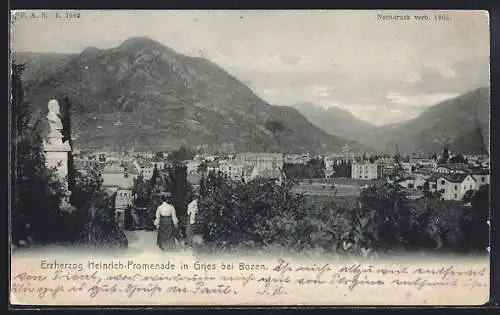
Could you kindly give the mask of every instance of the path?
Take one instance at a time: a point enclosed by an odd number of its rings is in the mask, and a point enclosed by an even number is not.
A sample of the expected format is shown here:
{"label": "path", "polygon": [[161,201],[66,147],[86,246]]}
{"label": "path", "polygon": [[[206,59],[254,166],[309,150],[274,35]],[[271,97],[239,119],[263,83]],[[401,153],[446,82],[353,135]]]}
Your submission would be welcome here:
{"label": "path", "polygon": [[125,233],[127,237],[128,241],[128,248],[131,249],[150,250],[157,249],[156,243],[156,239],[157,233],[154,231],[137,230],[135,231],[126,231]]}
{"label": "path", "polygon": [[157,232],[155,231],[135,230],[137,231],[125,231],[128,241],[128,245],[127,252],[157,253],[162,253],[168,254],[174,252],[176,256],[194,256],[193,250],[188,248],[182,247],[169,251],[162,252],[156,245]]}

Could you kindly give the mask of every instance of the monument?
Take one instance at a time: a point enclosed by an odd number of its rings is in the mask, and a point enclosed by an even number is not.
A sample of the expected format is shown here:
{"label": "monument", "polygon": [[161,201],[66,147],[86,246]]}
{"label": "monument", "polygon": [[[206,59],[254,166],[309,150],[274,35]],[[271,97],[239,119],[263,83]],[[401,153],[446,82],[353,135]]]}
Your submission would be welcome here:
{"label": "monument", "polygon": [[69,170],[68,163],[71,152],[71,147],[68,140],[62,141],[63,137],[62,132],[63,126],[60,117],[60,109],[58,101],[53,99],[48,102],[48,111],[47,118],[49,125],[49,130],[48,139],[44,143],[44,148],[46,159],[47,167],[56,169],[58,175],[62,180],[66,192],[66,196],[69,197],[70,193],[68,186],[68,176]]}

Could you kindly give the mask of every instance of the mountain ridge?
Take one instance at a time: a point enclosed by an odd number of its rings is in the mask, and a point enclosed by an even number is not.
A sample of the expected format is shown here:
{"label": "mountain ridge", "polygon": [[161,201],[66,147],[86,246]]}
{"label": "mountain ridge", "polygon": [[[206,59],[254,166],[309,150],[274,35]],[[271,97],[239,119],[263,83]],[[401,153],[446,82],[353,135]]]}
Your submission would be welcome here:
{"label": "mountain ridge", "polygon": [[328,134],[310,122],[296,110],[287,107],[270,105],[258,97],[252,90],[214,63],[202,58],[185,56],[147,37],[135,37],[125,41],[117,47],[106,49],[85,48],[81,53],[50,58],[37,58],[21,53],[14,53],[21,63],[25,58],[33,64],[33,58],[39,67],[27,75],[27,99],[42,112],[46,110],[48,99],[69,97],[74,115],[73,131],[76,136],[75,145],[86,147],[122,147],[129,146],[159,149],[181,146],[204,147],[214,150],[231,148],[237,151],[293,152],[298,151],[337,151],[347,143],[355,150],[370,150],[366,146]]}
{"label": "mountain ridge", "polygon": [[329,134],[338,136],[353,141],[358,141],[360,142],[364,140],[364,135],[369,133],[377,127],[356,117],[349,111],[333,106],[326,109],[320,106],[310,103],[297,103],[292,105],[292,107],[300,111],[306,118]]}
{"label": "mountain ridge", "polygon": [[480,87],[453,98],[438,103],[424,110],[418,117],[406,121],[379,126],[375,126],[364,122],[345,110],[331,107],[326,110],[316,105],[295,105],[308,119],[330,134],[339,136],[369,145],[380,151],[392,152],[401,151],[407,153],[432,153],[439,152],[444,146],[448,146],[456,152],[471,153],[485,153],[489,151],[489,87]]}

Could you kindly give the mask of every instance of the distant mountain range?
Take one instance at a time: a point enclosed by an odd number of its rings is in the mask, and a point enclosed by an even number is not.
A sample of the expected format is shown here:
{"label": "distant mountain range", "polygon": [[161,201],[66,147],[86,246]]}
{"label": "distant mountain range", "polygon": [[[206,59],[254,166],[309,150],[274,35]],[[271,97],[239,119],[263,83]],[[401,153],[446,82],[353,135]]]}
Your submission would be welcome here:
{"label": "distant mountain range", "polygon": [[317,152],[338,151],[347,143],[355,151],[371,151],[369,147],[326,132],[307,120],[298,110],[287,106],[272,106],[256,96],[249,88],[215,64],[205,59],[185,56],[146,37],[138,37],[127,40],[118,47],[110,49],[87,48],[78,54],[63,55],[59,54],[13,53],[14,60],[27,64],[24,78],[27,89],[27,98],[41,115],[46,109],[48,99],[68,97],[72,105],[74,142],[76,147],[119,149],[127,148],[161,150],[177,148],[182,144],[192,147],[203,146],[209,150],[222,149],[233,149],[237,151],[290,152],[309,151]]}
{"label": "distant mountain range", "polygon": [[378,127],[362,121],[347,111],[334,107],[326,109],[309,104],[297,104],[293,106],[312,122],[330,134],[363,143],[376,149],[382,151],[394,152],[398,150],[403,153],[422,153],[427,154],[441,151],[444,146],[448,146],[452,152],[473,153],[489,153],[489,118],[490,92],[488,87],[483,87],[469,92],[457,97],[439,103],[430,107],[416,118],[402,123],[386,125]]}
{"label": "distant mountain range", "polygon": [[362,120],[357,118],[350,112],[346,110],[333,106],[326,109],[318,105],[310,103],[297,103],[291,106],[295,108],[305,116],[308,120],[328,133],[334,135],[354,141],[366,142],[366,137],[377,129],[377,127]]}

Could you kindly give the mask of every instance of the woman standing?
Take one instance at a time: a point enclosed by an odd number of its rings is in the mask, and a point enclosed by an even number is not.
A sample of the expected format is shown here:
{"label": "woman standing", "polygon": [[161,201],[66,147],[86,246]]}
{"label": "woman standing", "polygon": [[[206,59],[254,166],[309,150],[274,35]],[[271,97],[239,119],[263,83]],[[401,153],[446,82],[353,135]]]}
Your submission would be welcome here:
{"label": "woman standing", "polygon": [[187,213],[189,217],[189,221],[186,227],[186,236],[188,245],[190,246],[192,245],[193,235],[193,226],[195,223],[195,219],[196,215],[198,212],[198,201],[199,200],[195,199],[188,204]]}
{"label": "woman standing", "polygon": [[156,218],[154,222],[155,226],[158,228],[157,241],[157,245],[160,249],[164,250],[175,246],[175,242],[176,230],[178,226],[178,218],[177,218],[174,206],[171,204],[167,203],[167,198],[163,196],[162,200],[162,204],[157,208],[156,214]]}

